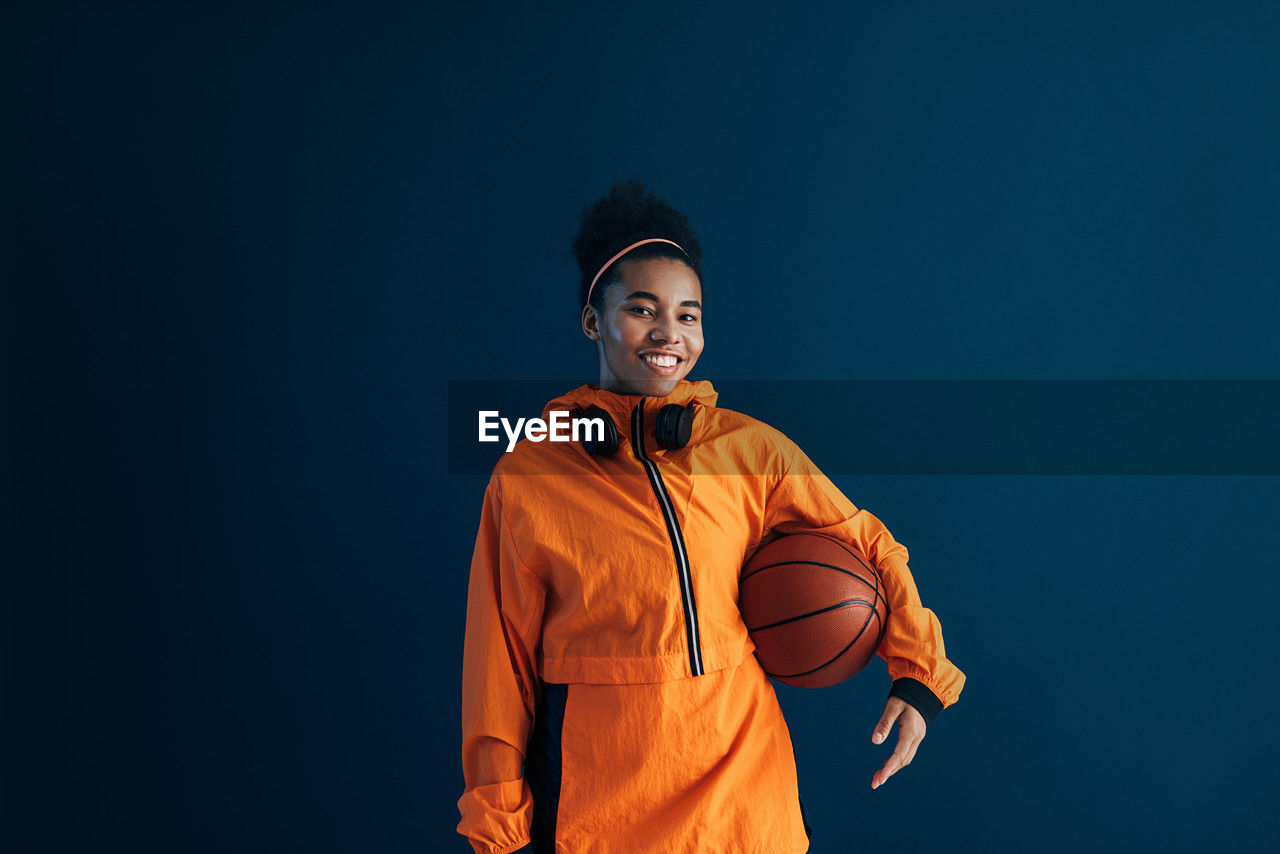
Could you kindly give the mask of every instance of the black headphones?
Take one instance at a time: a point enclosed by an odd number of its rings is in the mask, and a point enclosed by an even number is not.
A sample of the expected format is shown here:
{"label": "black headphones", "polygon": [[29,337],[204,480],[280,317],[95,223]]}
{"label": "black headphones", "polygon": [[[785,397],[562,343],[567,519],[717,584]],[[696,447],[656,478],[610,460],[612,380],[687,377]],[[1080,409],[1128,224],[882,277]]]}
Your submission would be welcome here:
{"label": "black headphones", "polygon": [[[671,450],[684,448],[691,438],[695,412],[693,407],[675,403],[663,405],[659,411],[654,430],[655,439],[661,448]],[[582,444],[589,453],[596,456],[611,456],[616,453],[620,445],[621,437],[617,427],[609,413],[600,407],[593,405],[582,411],[582,418],[599,418],[604,424],[604,438],[599,440],[592,437],[583,439]]]}

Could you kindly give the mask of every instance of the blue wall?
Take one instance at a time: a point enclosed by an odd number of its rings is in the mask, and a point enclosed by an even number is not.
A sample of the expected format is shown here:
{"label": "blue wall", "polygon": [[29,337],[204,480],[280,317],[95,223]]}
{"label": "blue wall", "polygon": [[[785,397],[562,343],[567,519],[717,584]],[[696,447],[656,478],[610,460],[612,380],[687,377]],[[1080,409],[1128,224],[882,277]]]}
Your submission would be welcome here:
{"label": "blue wall", "polygon": [[[485,478],[446,475],[443,403],[448,379],[595,379],[595,352],[579,331],[570,241],[580,208],[620,178],[638,175],[690,214],[704,241],[707,348],[695,376],[712,379],[1280,379],[1276,235],[1280,227],[1280,10],[1267,3],[1045,3],[741,4],[469,4],[443,13],[423,4],[274,4],[269,8],[45,9],[16,26],[10,250],[17,268],[6,314],[10,387],[3,420],[13,492],[7,526],[4,829],[14,851],[461,851],[458,691],[466,576]],[[881,664],[850,684],[817,693],[781,688],[817,852],[862,851],[1274,850],[1280,840],[1276,728],[1276,477],[836,476],[836,482],[907,545],[924,601],[941,616],[950,655],[970,678],[961,701],[938,717],[912,766],[873,793],[867,784],[890,749],[868,741],[888,686]],[[832,401],[834,423],[855,418],[862,401]]]}

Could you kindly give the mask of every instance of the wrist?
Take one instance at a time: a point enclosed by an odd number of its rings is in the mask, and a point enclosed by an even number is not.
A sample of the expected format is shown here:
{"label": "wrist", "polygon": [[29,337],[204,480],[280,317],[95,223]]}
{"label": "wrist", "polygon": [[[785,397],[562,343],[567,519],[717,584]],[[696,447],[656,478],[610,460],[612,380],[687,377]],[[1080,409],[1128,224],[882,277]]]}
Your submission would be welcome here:
{"label": "wrist", "polygon": [[891,697],[898,697],[911,706],[922,716],[926,724],[930,724],[943,707],[941,700],[926,686],[918,680],[908,677],[902,677],[893,681],[889,695]]}

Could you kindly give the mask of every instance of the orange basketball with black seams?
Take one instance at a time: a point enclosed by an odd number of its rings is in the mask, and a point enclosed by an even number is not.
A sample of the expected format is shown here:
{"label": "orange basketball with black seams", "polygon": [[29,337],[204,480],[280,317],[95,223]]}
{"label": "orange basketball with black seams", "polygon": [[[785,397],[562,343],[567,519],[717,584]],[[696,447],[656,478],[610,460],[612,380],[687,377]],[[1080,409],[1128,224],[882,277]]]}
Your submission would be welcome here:
{"label": "orange basketball with black seams", "polygon": [[888,614],[887,598],[879,572],[855,547],[830,537],[808,533],[781,536],[757,550],[743,567],[739,589],[739,608],[756,649],[756,655],[765,672],[775,680],[798,687],[819,688],[836,684],[857,674],[874,656],[883,637]]}

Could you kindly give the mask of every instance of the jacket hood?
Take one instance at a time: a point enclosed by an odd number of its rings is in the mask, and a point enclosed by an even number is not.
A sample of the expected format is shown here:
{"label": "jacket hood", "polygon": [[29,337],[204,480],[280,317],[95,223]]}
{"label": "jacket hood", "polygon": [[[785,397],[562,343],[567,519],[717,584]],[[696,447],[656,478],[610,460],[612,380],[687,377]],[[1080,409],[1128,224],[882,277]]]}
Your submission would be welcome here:
{"label": "jacket hood", "polygon": [[609,412],[617,424],[624,424],[635,406],[644,400],[647,413],[651,406],[655,409],[670,403],[701,406],[710,408],[716,405],[718,394],[709,380],[681,380],[668,396],[661,397],[632,394],[623,394],[603,389],[589,383],[572,390],[550,401],[544,408],[542,415],[547,420],[552,410],[572,410],[596,405]]}

